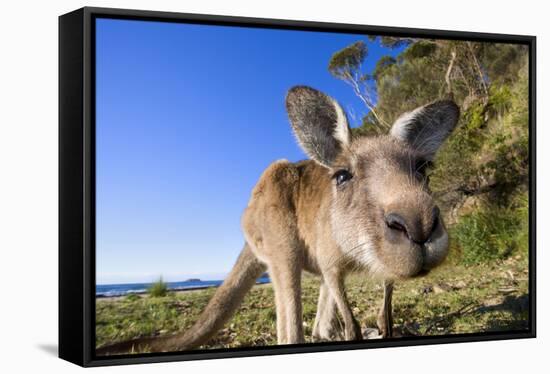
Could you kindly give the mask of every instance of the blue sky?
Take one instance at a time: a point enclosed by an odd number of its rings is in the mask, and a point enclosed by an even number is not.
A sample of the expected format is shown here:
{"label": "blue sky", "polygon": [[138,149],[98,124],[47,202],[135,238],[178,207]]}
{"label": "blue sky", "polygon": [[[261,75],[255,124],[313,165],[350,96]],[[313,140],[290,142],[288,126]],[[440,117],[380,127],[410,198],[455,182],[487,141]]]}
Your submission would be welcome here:
{"label": "blue sky", "polygon": [[358,40],[364,40],[369,45],[369,56],[363,68],[369,71],[383,54],[397,54],[368,41],[361,35],[197,25],[126,20],[98,19],[96,27],[96,158],[96,264],[98,284],[152,281],[162,275],[168,282],[190,278],[221,279],[229,271],[244,243],[240,226],[240,218],[251,191],[263,170],[273,161],[284,158],[294,162],[306,158],[292,136],[284,106],[285,91],[296,84],[306,84],[326,92],[338,100],[350,115],[351,125],[357,125],[367,110],[345,83],[332,77],[327,70],[328,61],[334,52]]}

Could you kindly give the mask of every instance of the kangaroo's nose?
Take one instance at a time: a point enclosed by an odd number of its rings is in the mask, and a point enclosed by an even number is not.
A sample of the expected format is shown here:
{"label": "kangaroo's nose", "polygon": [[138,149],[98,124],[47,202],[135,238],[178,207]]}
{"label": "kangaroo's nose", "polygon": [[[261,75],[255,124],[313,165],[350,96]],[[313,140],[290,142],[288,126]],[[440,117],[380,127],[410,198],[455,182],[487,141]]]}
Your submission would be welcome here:
{"label": "kangaroo's nose", "polygon": [[395,212],[391,212],[385,215],[384,219],[388,227],[393,230],[402,232],[412,241],[421,245],[427,242],[431,236],[431,235],[437,228],[440,212],[438,207],[433,207],[431,217],[425,217],[429,219],[423,219],[419,214],[402,214]]}
{"label": "kangaroo's nose", "polygon": [[404,218],[400,215],[397,213],[390,213],[385,216],[385,220],[388,227],[394,230],[401,231],[408,235],[408,231],[406,222]]}

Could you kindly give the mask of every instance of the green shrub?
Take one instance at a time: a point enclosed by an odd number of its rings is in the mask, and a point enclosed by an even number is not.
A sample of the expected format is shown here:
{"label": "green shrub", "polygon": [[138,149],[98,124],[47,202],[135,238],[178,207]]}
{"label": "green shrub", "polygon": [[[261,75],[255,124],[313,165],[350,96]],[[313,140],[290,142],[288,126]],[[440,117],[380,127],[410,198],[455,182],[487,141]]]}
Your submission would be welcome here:
{"label": "green shrub", "polygon": [[516,199],[516,205],[509,207],[499,207],[491,205],[463,217],[459,221],[451,230],[452,237],[461,252],[461,261],[466,264],[473,264],[506,258],[511,254],[521,249],[527,248],[528,226],[527,207],[527,200],[522,196],[523,200]]}
{"label": "green shrub", "polygon": [[491,112],[497,115],[502,115],[510,110],[512,103],[512,98],[513,98],[511,90],[508,85],[495,85],[491,86],[489,100],[489,106]]}
{"label": "green shrub", "polygon": [[126,299],[126,301],[132,302],[140,299],[140,296],[136,294],[130,293],[132,294],[128,294],[125,299]]}
{"label": "green shrub", "polygon": [[167,285],[163,280],[161,276],[158,281],[154,283],[149,287],[148,292],[150,297],[161,297],[166,296],[168,290]]}

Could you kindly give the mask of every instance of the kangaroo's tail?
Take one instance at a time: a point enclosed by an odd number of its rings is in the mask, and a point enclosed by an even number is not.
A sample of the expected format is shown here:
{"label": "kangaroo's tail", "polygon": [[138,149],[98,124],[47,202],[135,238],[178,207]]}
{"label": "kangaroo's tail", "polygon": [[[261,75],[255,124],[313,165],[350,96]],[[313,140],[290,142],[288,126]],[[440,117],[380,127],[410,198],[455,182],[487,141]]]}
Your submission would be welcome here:
{"label": "kangaroo's tail", "polygon": [[139,338],[102,347],[96,350],[96,355],[108,355],[147,351],[148,352],[157,352],[180,351],[192,349],[205,343],[229,320],[242,301],[245,295],[255,283],[256,279],[265,271],[266,266],[259,261],[246,243],[232,270],[221,286],[216,291],[209,303],[194,325],[189,330],[168,336]]}

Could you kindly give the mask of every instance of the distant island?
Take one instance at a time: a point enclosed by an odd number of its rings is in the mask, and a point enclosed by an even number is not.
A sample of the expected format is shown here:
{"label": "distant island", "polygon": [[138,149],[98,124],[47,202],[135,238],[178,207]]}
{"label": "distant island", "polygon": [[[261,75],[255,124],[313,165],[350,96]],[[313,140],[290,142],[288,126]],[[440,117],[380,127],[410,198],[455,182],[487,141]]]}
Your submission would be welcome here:
{"label": "distant island", "polygon": [[186,282],[201,282],[201,279],[197,278],[190,278],[185,281]]}

